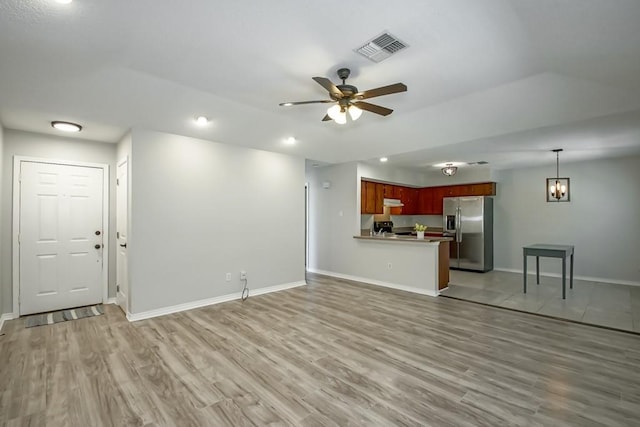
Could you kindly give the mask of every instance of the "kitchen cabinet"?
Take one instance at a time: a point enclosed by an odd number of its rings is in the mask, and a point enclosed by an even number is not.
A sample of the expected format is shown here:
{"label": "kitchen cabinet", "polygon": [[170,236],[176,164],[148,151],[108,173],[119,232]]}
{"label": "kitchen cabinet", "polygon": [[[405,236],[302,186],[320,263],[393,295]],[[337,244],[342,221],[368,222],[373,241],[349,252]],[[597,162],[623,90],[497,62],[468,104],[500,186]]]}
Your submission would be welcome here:
{"label": "kitchen cabinet", "polygon": [[443,197],[449,197],[472,196],[492,196],[496,195],[496,182],[487,182],[483,183],[465,184],[448,186],[432,187],[427,187],[419,189],[417,214],[426,215],[443,215]]}
{"label": "kitchen cabinet", "polygon": [[443,215],[443,197],[475,196],[496,196],[496,182],[488,182],[434,187],[414,188],[389,184],[378,183],[361,180],[361,213],[372,214],[383,214],[383,198],[400,199],[404,205],[403,207],[394,207],[390,209],[390,215]]}
{"label": "kitchen cabinet", "polygon": [[[404,187],[398,186],[392,186],[393,188],[391,194],[392,194],[391,198],[400,200],[401,202],[405,203],[405,194]],[[407,214],[405,207],[390,207],[390,215],[396,215]]]}
{"label": "kitchen cabinet", "polygon": [[418,211],[418,194],[419,190],[414,188],[406,187],[405,186],[404,191],[403,198],[401,199],[404,205],[402,209],[402,213],[408,215],[415,215]]}
{"label": "kitchen cabinet", "polygon": [[366,214],[382,214],[383,212],[384,184],[361,180],[361,213]]}

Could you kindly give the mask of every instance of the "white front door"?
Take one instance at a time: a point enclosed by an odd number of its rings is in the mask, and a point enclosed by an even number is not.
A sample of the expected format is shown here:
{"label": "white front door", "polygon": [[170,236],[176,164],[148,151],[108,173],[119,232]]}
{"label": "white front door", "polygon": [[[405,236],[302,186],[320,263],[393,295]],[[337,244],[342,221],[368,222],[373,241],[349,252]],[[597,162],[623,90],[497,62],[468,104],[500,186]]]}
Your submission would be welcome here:
{"label": "white front door", "polygon": [[99,303],[102,301],[103,238],[103,169],[99,168],[21,161],[20,166],[19,270],[20,304],[20,315],[57,310]]}
{"label": "white front door", "polygon": [[127,229],[128,207],[128,199],[127,160],[125,159],[118,164],[117,173],[117,244],[117,303],[125,313],[128,313],[128,295],[127,254]]}

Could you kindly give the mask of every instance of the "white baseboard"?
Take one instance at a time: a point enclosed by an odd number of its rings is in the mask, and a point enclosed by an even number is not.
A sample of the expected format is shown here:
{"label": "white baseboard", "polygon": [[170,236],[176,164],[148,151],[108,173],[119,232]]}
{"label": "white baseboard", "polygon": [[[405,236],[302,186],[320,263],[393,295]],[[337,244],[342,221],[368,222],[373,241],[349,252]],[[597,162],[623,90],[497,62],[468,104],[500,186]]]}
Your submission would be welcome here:
{"label": "white baseboard", "polygon": [[104,304],[115,304],[117,303],[117,299],[115,297],[113,298],[108,298],[107,302]]}
{"label": "white baseboard", "polygon": [[309,268],[307,271],[314,273],[325,275],[338,278],[370,284],[378,286],[390,288],[433,297],[437,297],[437,294],[431,291],[424,289],[407,286],[373,279],[356,276],[348,275],[340,273]]}
{"label": "white baseboard", "polygon": [[[579,280],[605,283],[626,285],[633,286],[640,286],[640,282],[637,282],[613,279],[584,276],[578,276],[574,275],[574,280]],[[499,271],[515,273],[522,274],[524,270],[520,269],[500,268],[494,268],[495,271]],[[561,278],[563,274],[559,273],[554,273],[544,272],[540,271],[540,276],[548,277]],[[528,272],[528,275],[535,275],[535,270]],[[570,273],[567,270],[567,279]]]}
{"label": "white baseboard", "polygon": [[0,333],[1,331],[5,321],[7,321],[12,320],[16,318],[13,313],[5,313],[0,316]]}
{"label": "white baseboard", "polygon": [[[127,313],[126,317],[131,322],[147,319],[179,312],[190,310],[207,306],[231,301],[241,299],[243,293],[238,292],[230,294],[176,305],[147,311],[139,313]],[[306,281],[300,281],[260,288],[253,290],[249,288],[249,298],[269,293],[276,292],[297,287],[306,285]]]}

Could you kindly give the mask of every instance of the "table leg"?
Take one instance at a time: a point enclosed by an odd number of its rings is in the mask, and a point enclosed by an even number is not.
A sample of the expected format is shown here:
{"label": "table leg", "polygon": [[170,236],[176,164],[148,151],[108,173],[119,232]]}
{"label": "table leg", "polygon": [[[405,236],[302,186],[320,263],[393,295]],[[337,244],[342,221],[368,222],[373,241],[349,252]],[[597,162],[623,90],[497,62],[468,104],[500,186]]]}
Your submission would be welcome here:
{"label": "table leg", "polygon": [[536,256],[536,284],[538,284],[540,283],[539,266],[539,256]]}
{"label": "table leg", "polygon": [[524,292],[526,295],[527,287],[527,255],[525,254],[523,258],[523,276]]}
{"label": "table leg", "polygon": [[562,298],[566,300],[566,257],[563,257],[562,260]]}
{"label": "table leg", "polygon": [[573,286],[573,280],[574,262],[574,255],[572,252],[570,260],[570,287],[572,290]]}

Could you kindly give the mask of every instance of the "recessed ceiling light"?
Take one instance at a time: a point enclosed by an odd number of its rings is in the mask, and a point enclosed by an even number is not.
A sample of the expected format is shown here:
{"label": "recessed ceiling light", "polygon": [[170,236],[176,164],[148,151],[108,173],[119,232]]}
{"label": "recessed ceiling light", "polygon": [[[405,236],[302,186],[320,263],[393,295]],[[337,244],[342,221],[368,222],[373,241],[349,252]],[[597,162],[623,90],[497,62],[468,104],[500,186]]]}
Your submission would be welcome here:
{"label": "recessed ceiling light", "polygon": [[204,126],[208,124],[211,121],[205,116],[197,116],[195,119],[195,123],[200,126]]}
{"label": "recessed ceiling light", "polygon": [[281,106],[291,106],[294,104],[291,102],[284,102],[286,103],[282,103]]}
{"label": "recessed ceiling light", "polygon": [[378,160],[381,162],[387,162],[388,160],[388,158],[386,157],[382,157]]}
{"label": "recessed ceiling light", "polygon": [[68,4],[72,2],[72,0],[56,0],[57,3],[64,4]]}
{"label": "recessed ceiling light", "polygon": [[295,137],[291,136],[287,138],[285,138],[285,143],[289,145],[293,145],[297,142],[296,141]]}
{"label": "recessed ceiling light", "polygon": [[78,124],[70,122],[60,121],[52,121],[51,124],[52,127],[58,130],[66,132],[78,132],[82,130],[82,126]]}

